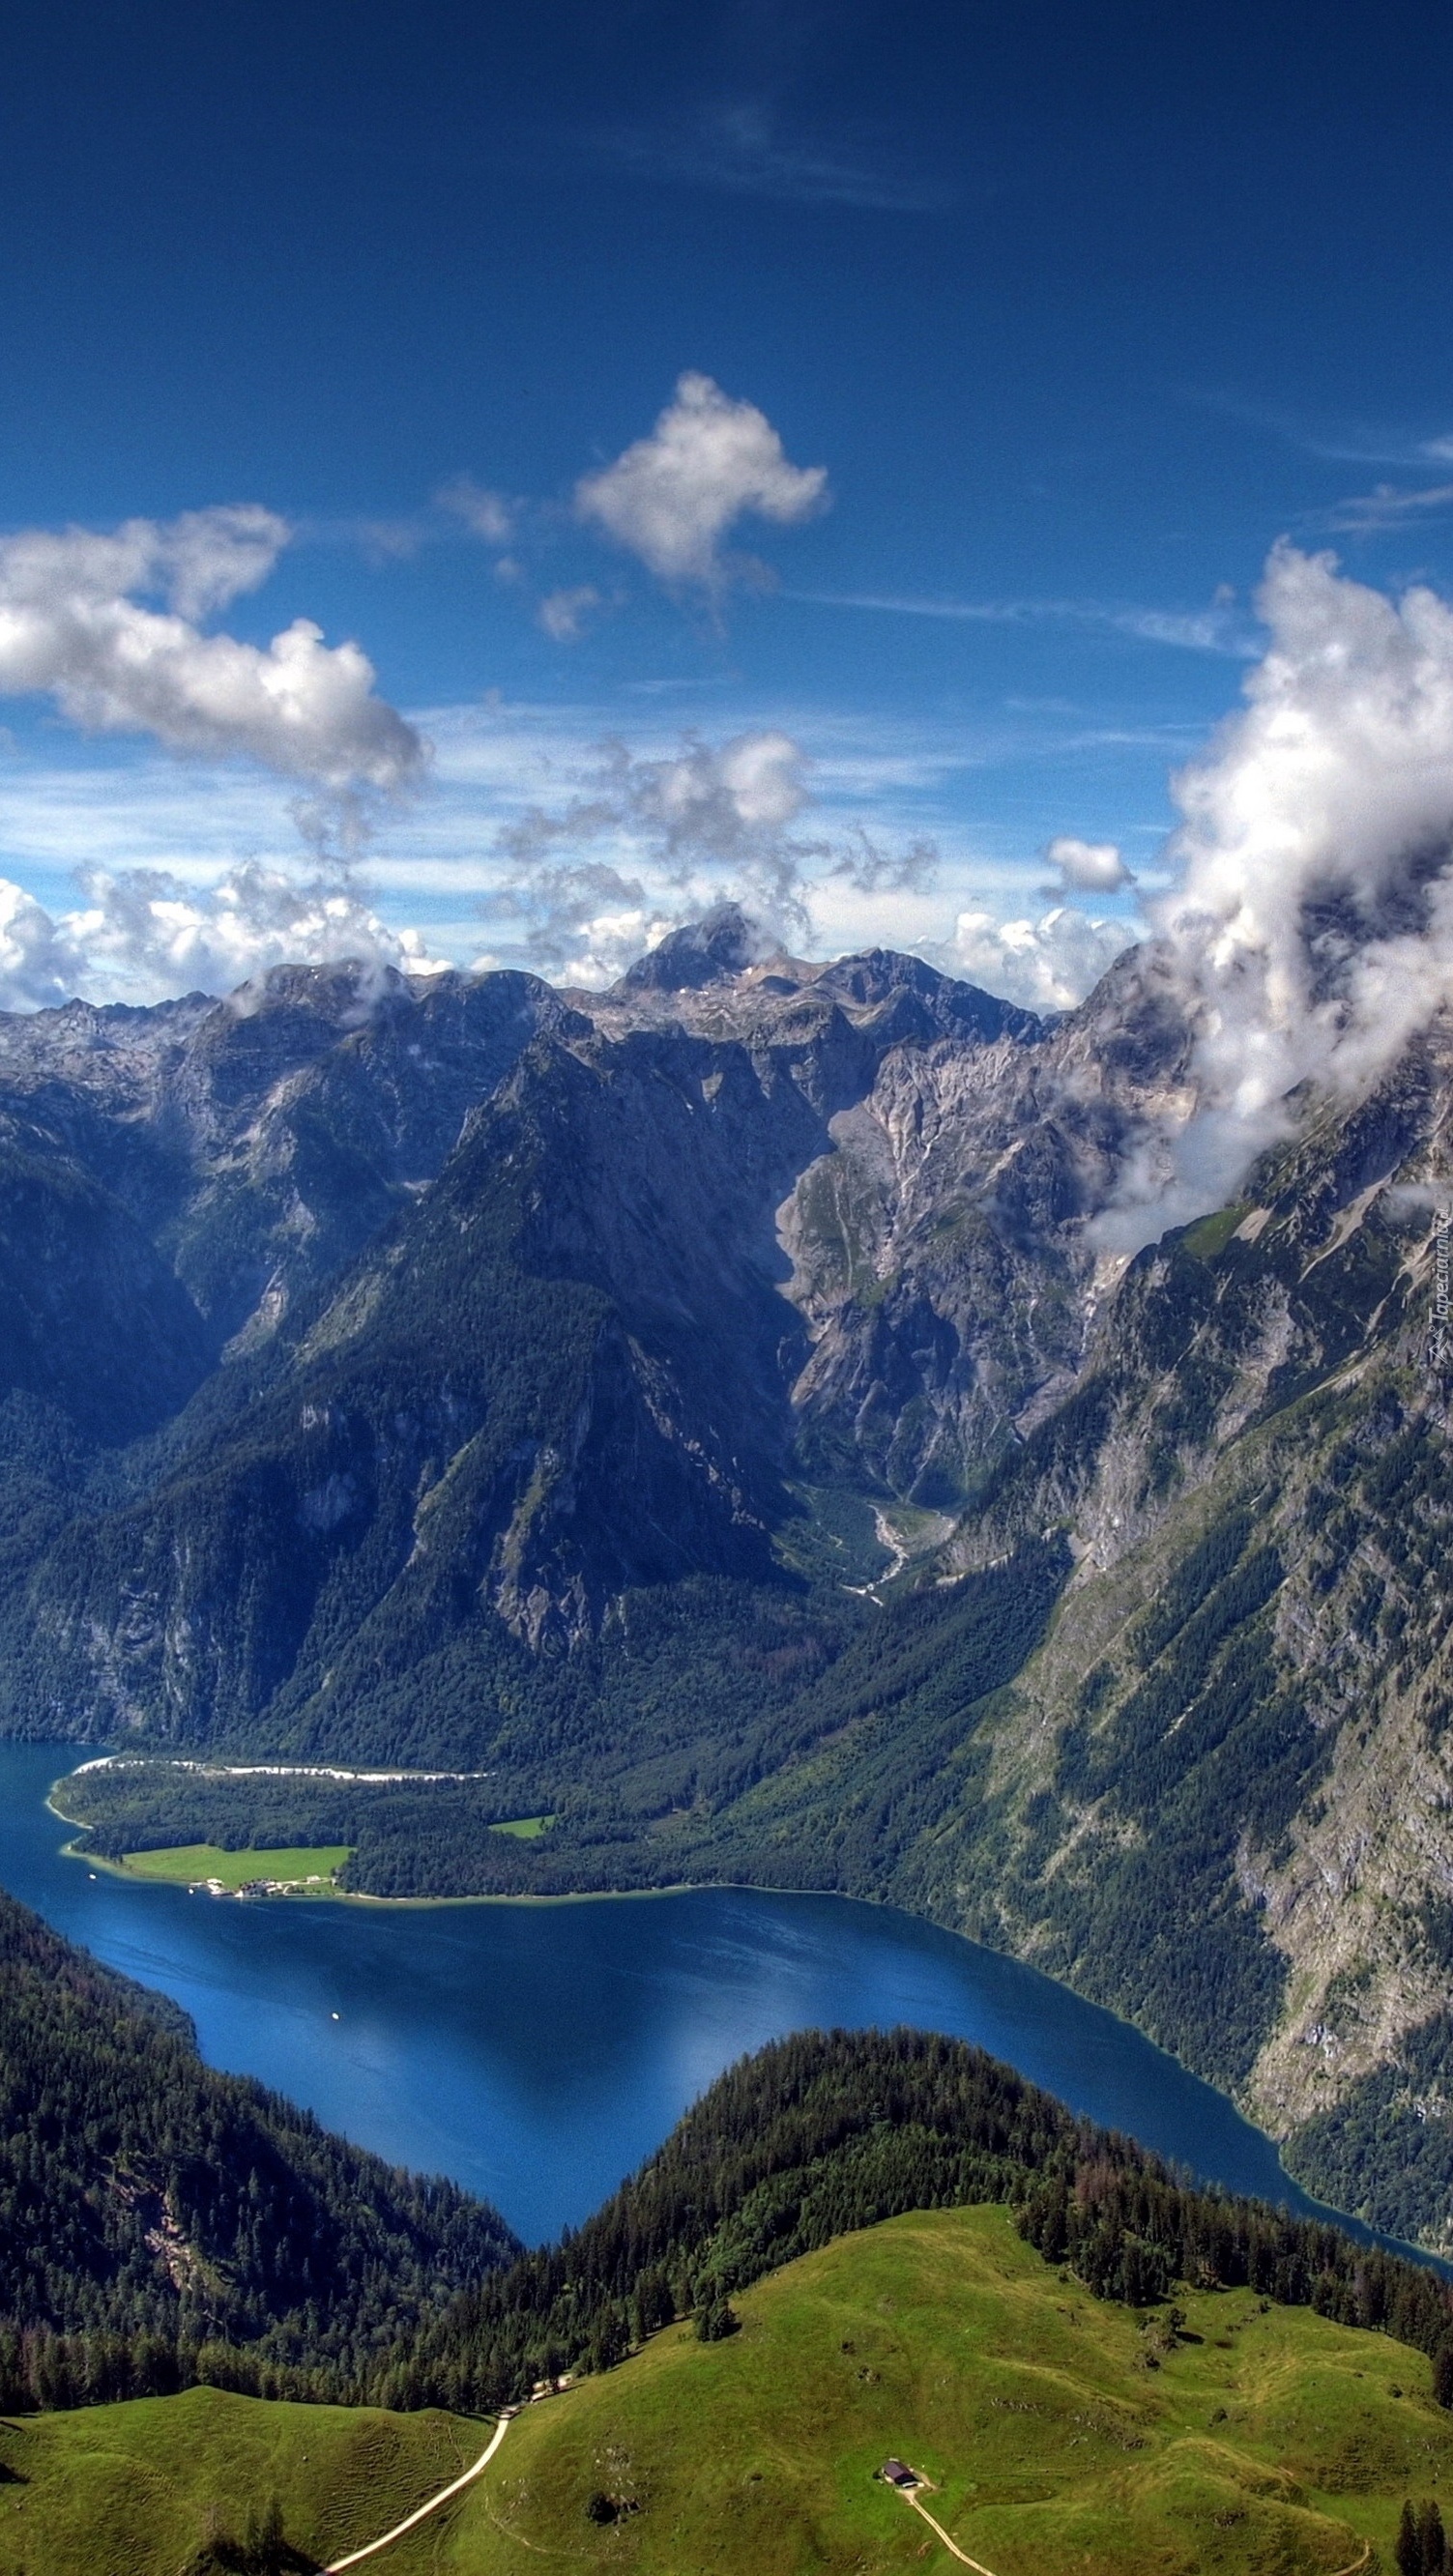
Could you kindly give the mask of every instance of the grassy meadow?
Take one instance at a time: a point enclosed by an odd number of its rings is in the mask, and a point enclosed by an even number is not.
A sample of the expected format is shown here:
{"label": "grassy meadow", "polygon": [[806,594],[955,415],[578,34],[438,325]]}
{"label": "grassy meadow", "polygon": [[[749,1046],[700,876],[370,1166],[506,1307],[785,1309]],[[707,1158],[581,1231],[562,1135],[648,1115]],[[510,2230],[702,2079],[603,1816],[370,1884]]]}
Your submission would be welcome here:
{"label": "grassy meadow", "polygon": [[271,1880],[302,1891],[330,1892],[352,1849],[348,1845],[231,1850],[200,1843],[126,1854],[119,1862],[104,1862],[89,1854],[82,1854],[92,1868],[104,1867],[119,1875],[155,1882],[200,1886],[214,1880],[231,1893],[256,1880]]}
{"label": "grassy meadow", "polygon": [[[1402,2497],[1453,2499],[1453,2419],[1431,2403],[1428,2362],[1407,2347],[1239,2292],[1181,2294],[1181,2323],[1098,2302],[1022,2244],[1005,2210],[981,2207],[905,2217],[836,2241],[738,2296],[739,2333],[706,2346],[687,2325],[669,2327],[626,2364],[522,2413],[478,2485],[375,2562],[389,2576],[524,2576],[524,2571],[638,2571],[638,2576],[946,2576],[955,2563],[911,2508],[873,2475],[896,2452],[933,2482],[928,2507],[971,2557],[1002,2576],[1388,2576]],[[180,2576],[212,2518],[234,2533],[276,2492],[290,2543],[319,2561],[382,2530],[482,2449],[489,2427],[439,2414],[406,2417],[271,2405],[199,2392],[0,2428],[0,2458],[20,2482],[0,2486],[0,2576]]]}
{"label": "grassy meadow", "polygon": [[288,2539],[303,2557],[323,2563],[380,2533],[457,2474],[483,2448],[488,2429],[435,2412],[404,2416],[363,2409],[272,2404],[199,2387],[179,2396],[0,2422],[0,2576],[180,2576],[214,2541],[245,2541],[250,2515],[262,2516],[276,2495]]}
{"label": "grassy meadow", "polygon": [[[1392,2568],[1391,2544],[1403,2495],[1453,2494],[1453,2419],[1432,2404],[1424,2358],[1380,2336],[1334,2327],[1307,2310],[1263,2308],[1253,2292],[1182,2295],[1183,2335],[1091,2298],[1022,2244],[1004,2210],[977,2207],[892,2220],[803,2259],[739,2297],[740,2334],[704,2347],[689,2328],[669,2328],[635,2361],[521,2417],[477,2493],[462,2499],[445,2547],[398,2565],[398,2575],[507,2576],[531,2566],[635,2570],[649,2576],[857,2576],[955,2565],[919,2518],[872,2473],[897,2452],[934,2483],[929,2508],[969,2555],[1001,2576],[1325,2575],[1352,2566]],[[639,2508],[597,2527],[585,2510],[594,2491]]]}

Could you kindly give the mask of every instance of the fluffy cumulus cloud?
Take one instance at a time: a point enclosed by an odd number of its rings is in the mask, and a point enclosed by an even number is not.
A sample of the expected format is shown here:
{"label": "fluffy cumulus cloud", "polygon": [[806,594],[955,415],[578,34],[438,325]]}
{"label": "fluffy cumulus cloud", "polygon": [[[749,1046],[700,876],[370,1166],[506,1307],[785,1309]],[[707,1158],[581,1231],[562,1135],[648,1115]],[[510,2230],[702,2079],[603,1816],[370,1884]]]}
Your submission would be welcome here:
{"label": "fluffy cumulus cloud", "polygon": [[75,953],[63,929],[21,886],[0,877],[0,1010],[22,1011],[60,1004],[77,990]]}
{"label": "fluffy cumulus cloud", "polygon": [[201,622],[265,580],[289,534],[286,522],[258,506],[195,511],[167,524],[136,519],[111,532],[27,530],[0,540],[0,694],[50,694],[71,719],[91,730],[143,732],[183,755],[242,755],[331,793],[393,793],[417,776],[426,755],[416,731],[375,692],[373,667],[356,643],[327,646],[317,625],[298,618],[263,648],[203,628]]}
{"label": "fluffy cumulus cloud", "polygon": [[0,878],[0,1009],[25,1012],[74,997],[149,1002],[189,990],[226,993],[272,965],[357,959],[414,973],[438,971],[443,961],[429,958],[417,933],[394,931],[378,917],[361,889],[334,874],[305,881],[254,863],[236,867],[211,888],[199,891],[160,871],[142,870],[85,873],[78,908],[54,918],[15,884]]}
{"label": "fluffy cumulus cloud", "polygon": [[689,371],[679,378],[673,401],[662,411],[650,435],[633,443],[612,465],[576,484],[577,513],[636,556],[664,583],[718,588],[725,574],[721,542],[743,516],[750,514],[778,525],[793,525],[815,514],[828,500],[825,467],[796,468],[787,458],[779,434],[756,405],[726,396],[710,377]]}
{"label": "fluffy cumulus cloud", "polygon": [[1039,1012],[1066,1010],[1077,1004],[1136,937],[1136,929],[1123,923],[1096,921],[1069,905],[1057,905],[1037,921],[1026,918],[1002,922],[986,911],[970,910],[958,916],[951,956],[957,972],[985,989]]}
{"label": "fluffy cumulus cloud", "polygon": [[637,761],[617,746],[606,772],[625,811],[654,834],[673,871],[680,875],[704,857],[778,867],[778,835],[796,819],[808,801],[804,756],[799,745],[783,731],[765,730],[742,734],[715,750],[698,741],[689,742],[676,758],[658,761]]}
{"label": "fluffy cumulus cloud", "polygon": [[0,694],[49,695],[68,718],[90,731],[143,733],[183,758],[245,758],[299,786],[292,817],[313,860],[302,878],[255,864],[239,866],[204,893],[153,870],[80,873],[80,906],[54,917],[18,886],[0,880],[0,1008],[34,1008],[74,995],[151,999],[192,986],[219,991],[272,963],[356,955],[423,965],[420,943],[388,931],[339,859],[366,839],[370,812],[420,777],[428,755],[418,732],[376,693],[373,667],[356,643],[328,647],[318,626],[299,618],[261,648],[205,624],[266,579],[291,534],[286,521],[258,505],[195,510],[167,523],[135,518],[111,532],[26,530],[0,539]]}
{"label": "fluffy cumulus cloud", "polygon": [[1246,684],[1247,703],[1174,782],[1183,817],[1166,854],[1179,870],[1175,890],[1150,906],[1159,964],[1178,988],[1193,1031],[1193,1114],[1147,1155],[1124,1219],[1127,1242],[1232,1196],[1255,1154],[1290,1125],[1289,1096],[1303,1084],[1355,1095],[1379,1077],[1438,1009],[1453,1001],[1453,608],[1424,586],[1395,601],[1341,574],[1334,559],[1281,545],[1271,555],[1259,601],[1270,645]]}
{"label": "fluffy cumulus cloud", "polygon": [[1045,856],[1048,863],[1057,873],[1056,891],[1084,891],[1106,894],[1128,887],[1134,880],[1117,845],[1110,843],[1090,843],[1076,837],[1061,835],[1047,845]]}
{"label": "fluffy cumulus cloud", "polygon": [[[499,891],[485,900],[482,911],[493,932],[501,932],[511,954],[523,953],[536,968],[572,987],[599,988],[614,982],[628,965],[677,925],[672,906],[649,894],[643,880],[605,858],[579,858],[516,863]],[[481,965],[496,963],[492,954],[476,961]]]}

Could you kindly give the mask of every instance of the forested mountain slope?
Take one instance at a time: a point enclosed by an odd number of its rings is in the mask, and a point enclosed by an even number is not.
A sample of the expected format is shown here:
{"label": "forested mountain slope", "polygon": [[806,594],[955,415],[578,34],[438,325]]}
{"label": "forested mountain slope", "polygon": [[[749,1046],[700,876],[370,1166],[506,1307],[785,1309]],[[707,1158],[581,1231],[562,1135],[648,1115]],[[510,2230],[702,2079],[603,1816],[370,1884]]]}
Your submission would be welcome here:
{"label": "forested mountain slope", "polygon": [[[352,1844],[351,1883],[385,1893],[556,1890],[726,1876],[887,1897],[1025,1954],[1137,2019],[1271,2126],[1301,2174],[1392,2228],[1453,2242],[1453,1864],[1447,1856],[1448,1364],[1435,1335],[1436,1212],[1448,1199],[1453,1036],[1438,1020],[1367,1097],[1303,1099],[1291,1138],[1252,1170],[1240,1200],[1126,1259],[1104,1217],[1188,1076],[1189,1033],[1152,954],[1124,958],[1077,1013],[1046,1023],[885,952],[823,968],[768,956],[730,913],[665,943],[606,996],[560,995],[522,976],[404,982],[290,969],[228,1004],[45,1014],[0,1030],[0,1098],[35,1222],[0,1236],[0,1289],[31,1322],[6,1341],[0,1591],[6,1725],[208,1761],[210,1770],[89,1772],[66,1796],[106,1850],[188,1841]],[[233,1780],[225,1762],[255,1756],[472,1774],[451,1783]],[[522,1815],[554,1819],[532,1843],[487,1830]],[[99,1328],[118,1365],[87,1364]]]}
{"label": "forested mountain slope", "polygon": [[250,2080],[219,2074],[202,2064],[184,2014],[63,1942],[26,1909],[0,1894],[0,2409],[66,2404],[173,2389],[200,2378],[252,2391],[347,2398],[421,2322],[518,2250],[499,2216],[445,2181],[416,2178],[324,2132],[314,2119]]}

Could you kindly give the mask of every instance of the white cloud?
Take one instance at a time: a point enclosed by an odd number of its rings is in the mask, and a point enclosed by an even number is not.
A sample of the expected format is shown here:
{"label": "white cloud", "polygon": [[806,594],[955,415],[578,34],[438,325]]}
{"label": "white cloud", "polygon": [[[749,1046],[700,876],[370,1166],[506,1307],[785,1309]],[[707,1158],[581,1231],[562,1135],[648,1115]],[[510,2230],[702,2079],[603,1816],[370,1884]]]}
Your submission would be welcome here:
{"label": "white cloud", "polygon": [[744,733],[715,750],[694,741],[675,758],[656,762],[618,762],[616,771],[634,813],[649,826],[658,828],[671,858],[703,850],[719,856],[738,856],[752,835],[775,834],[796,818],[808,801],[804,754],[799,743],[778,729]]}
{"label": "white cloud", "polygon": [[508,544],[514,532],[517,514],[515,505],[501,492],[478,485],[468,474],[461,474],[440,489],[436,497],[439,506],[462,519],[469,529],[488,543],[504,546]]}
{"label": "white cloud", "polygon": [[1356,1096],[1390,1067],[1414,1034],[1453,996],[1453,608],[1427,588],[1412,588],[1397,602],[1341,575],[1331,555],[1309,556],[1284,543],[1270,556],[1260,601],[1271,644],[1245,685],[1248,701],[1174,783],[1184,819],[1167,846],[1180,882],[1150,906],[1161,963],[1176,979],[1194,1030],[1195,1110],[1188,1123],[1164,1135],[1142,1193],[1154,1205],[1128,1212],[1121,1235],[1140,1238],[1230,1198],[1257,1151],[1289,1127],[1288,1096],[1304,1082]]}
{"label": "white cloud", "polygon": [[587,584],[558,590],[545,597],[536,610],[536,623],[556,642],[574,642],[582,635],[586,618],[603,604],[600,592],[592,585]]}
{"label": "white cloud", "polygon": [[861,825],[854,825],[830,865],[830,875],[846,880],[857,892],[872,896],[884,891],[926,892],[936,882],[941,858],[936,842],[920,836],[898,851],[887,849]]}
{"label": "white cloud", "polygon": [[960,914],[951,946],[958,970],[971,983],[1041,1013],[1071,1008],[1086,996],[1116,957],[1132,944],[1137,933],[1123,924],[1094,921],[1071,906],[1058,906],[1035,922],[1027,918],[1002,922],[986,911],[972,910]]}
{"label": "white cloud", "polygon": [[[622,718],[618,699],[507,703],[496,694],[483,701],[409,711],[435,747],[427,795],[393,812],[368,857],[369,903],[395,934],[419,924],[432,952],[470,961],[487,938],[504,962],[604,981],[623,950],[734,894],[797,953],[819,958],[883,944],[955,966],[945,942],[963,908],[1038,919],[1044,859],[1022,843],[1022,804],[1044,794],[1039,737],[996,716],[987,727],[935,712],[890,717],[795,704],[771,721],[759,701],[737,700],[735,720],[683,738],[658,708],[640,709],[641,734],[603,758],[601,741]],[[199,896],[249,857],[278,874],[315,878],[317,862],[299,857],[289,784],[243,762],[180,765],[146,745],[112,741],[81,758],[55,759],[56,729],[46,728],[33,753],[0,761],[0,874],[19,880],[57,920],[77,904],[67,880],[76,868],[161,870]],[[640,905],[608,892],[590,906],[579,938],[560,947],[548,906],[532,918],[495,908],[521,891],[521,869],[603,863],[641,891]],[[1033,760],[1004,833],[990,836],[996,775],[1023,758]]]}
{"label": "white cloud", "polygon": [[827,469],[793,467],[777,432],[756,405],[727,397],[709,376],[689,371],[679,378],[673,402],[662,411],[650,436],[634,442],[608,469],[582,478],[575,489],[578,515],[595,522],[665,582],[718,585],[725,571],[718,548],[731,527],[747,512],[783,526],[798,523],[826,505]]}
{"label": "white cloud", "polygon": [[606,742],[580,792],[553,806],[535,804],[500,830],[495,847],[506,866],[503,883],[482,905],[486,919],[512,923],[530,961],[574,984],[607,981],[654,940],[725,901],[737,902],[772,942],[818,954],[819,930],[865,945],[909,924],[915,942],[931,937],[937,922],[924,905],[938,862],[938,850],[920,834],[900,848],[856,821],[824,817],[814,831],[801,828],[817,801],[809,784],[807,755],[795,737],[771,727],[748,730],[717,746],[688,735],[673,756],[641,759],[620,742]]}
{"label": "white cloud", "polygon": [[652,903],[641,881],[605,860],[576,860],[518,866],[506,886],[492,895],[483,908],[486,918],[507,928],[534,964],[568,985],[599,988],[616,980],[629,964],[676,925],[672,907]]}
{"label": "white cloud", "polygon": [[60,1004],[74,992],[73,965],[68,946],[53,920],[25,890],[8,879],[0,878],[0,1010],[25,1011]]}
{"label": "white cloud", "polygon": [[19,887],[0,878],[0,1009],[23,1012],[72,997],[150,1002],[189,990],[225,993],[274,964],[358,959],[415,973],[437,971],[445,961],[429,958],[417,932],[393,930],[379,918],[362,890],[339,878],[306,881],[251,863],[234,868],[210,889],[199,889],[158,870],[89,873],[83,880],[83,903],[74,910],[54,918]]}
{"label": "white cloud", "polygon": [[530,959],[574,983],[602,980],[604,959],[617,959],[622,937],[638,937],[636,950],[725,897],[739,900],[775,933],[804,932],[808,917],[804,894],[806,872],[812,860],[830,855],[828,843],[798,840],[788,829],[809,800],[802,748],[787,734],[771,729],[741,734],[716,748],[689,736],[674,757],[642,760],[617,741],[602,746],[586,790],[552,809],[536,804],[502,829],[496,844],[506,869],[500,889],[484,903],[485,917],[517,923]]}
{"label": "white cloud", "polygon": [[[286,523],[261,508],[236,507],[190,513],[169,524],[134,519],[113,533],[26,531],[0,540],[0,693],[52,695],[69,717],[89,730],[147,732],[175,753],[243,756],[332,792],[394,791],[419,774],[426,756],[419,735],[375,693],[373,667],[356,643],[327,648],[317,625],[299,618],[263,649],[222,634],[205,634],[196,622],[265,580],[289,534]],[[169,602],[164,609],[142,603],[159,595]]]}
{"label": "white cloud", "polygon": [[1134,881],[1117,845],[1110,843],[1088,843],[1076,837],[1064,835],[1053,839],[1046,847],[1045,856],[1048,863],[1059,872],[1060,889],[1107,893],[1126,887]]}

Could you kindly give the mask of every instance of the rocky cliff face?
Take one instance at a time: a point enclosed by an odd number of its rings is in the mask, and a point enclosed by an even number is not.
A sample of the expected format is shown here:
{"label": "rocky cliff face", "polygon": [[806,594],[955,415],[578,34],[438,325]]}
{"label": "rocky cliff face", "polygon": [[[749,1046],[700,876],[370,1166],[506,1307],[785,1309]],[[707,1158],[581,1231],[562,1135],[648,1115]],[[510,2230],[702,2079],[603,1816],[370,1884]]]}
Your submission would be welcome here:
{"label": "rocky cliff face", "polygon": [[67,1010],[0,1024],[0,1603],[10,1726],[488,1767],[509,1812],[559,1812],[554,1844],[509,1852],[514,1873],[570,1886],[752,1872],[889,1895],[1028,1955],[1140,2020],[1274,2127],[1319,2187],[1407,2231],[1438,2234],[1453,2193],[1453,1774],[1448,1755],[1448,1358],[1435,1356],[1436,1207],[1449,1199],[1453,1032],[1439,1026],[1362,1102],[1307,1102],[1295,1139],[1254,1172],[1242,1200],[1126,1260],[1097,1225],[1158,1114],[1184,1097],[1188,1036],[1149,959],[1124,959],[1081,1010],[1050,1023],[881,952],[822,968],[771,955],[731,916],[667,942],[608,995],[562,995],[526,976],[403,978],[288,969],[223,1005],[192,998],[154,1012]]}
{"label": "rocky cliff face", "polygon": [[[208,1731],[299,1687],[313,1632],[347,1559],[354,1625],[366,1558],[377,1610],[448,1527],[453,1570],[517,1639],[569,1645],[628,1587],[707,1573],[778,1580],[774,1535],[801,1511],[802,1424],[821,1409],[828,1482],[841,1429],[812,1389],[813,1352],[842,1288],[817,1284],[825,1250],[810,1214],[843,1120],[881,1131],[875,1097],[977,1065],[1001,1126],[1007,1062],[1041,1036],[1032,1019],[908,960],[873,957],[826,971],[734,967],[688,939],[667,946],[588,1015],[528,977],[365,980],[352,971],[278,973],[226,1005],[181,1004],[156,1014],[58,1013],[8,1025],[0,1068],[48,1224],[30,1231],[56,1298],[50,1379],[59,1411],[87,1375],[84,1316],[63,1300],[125,1241],[136,1277],[116,1286],[104,1323],[149,1383],[121,1430],[170,1426],[158,1457],[128,1462],[129,1511],[73,1526],[53,1562],[27,1569],[30,1626],[60,1658],[50,1702],[99,1727],[120,1721]],[[893,1443],[861,1436],[869,1483],[893,1498],[876,1457]],[[11,1390],[45,1391],[16,1338]],[[258,1603],[256,1644],[247,1644],[233,1596]],[[66,1430],[90,1423],[79,1390]]]}

